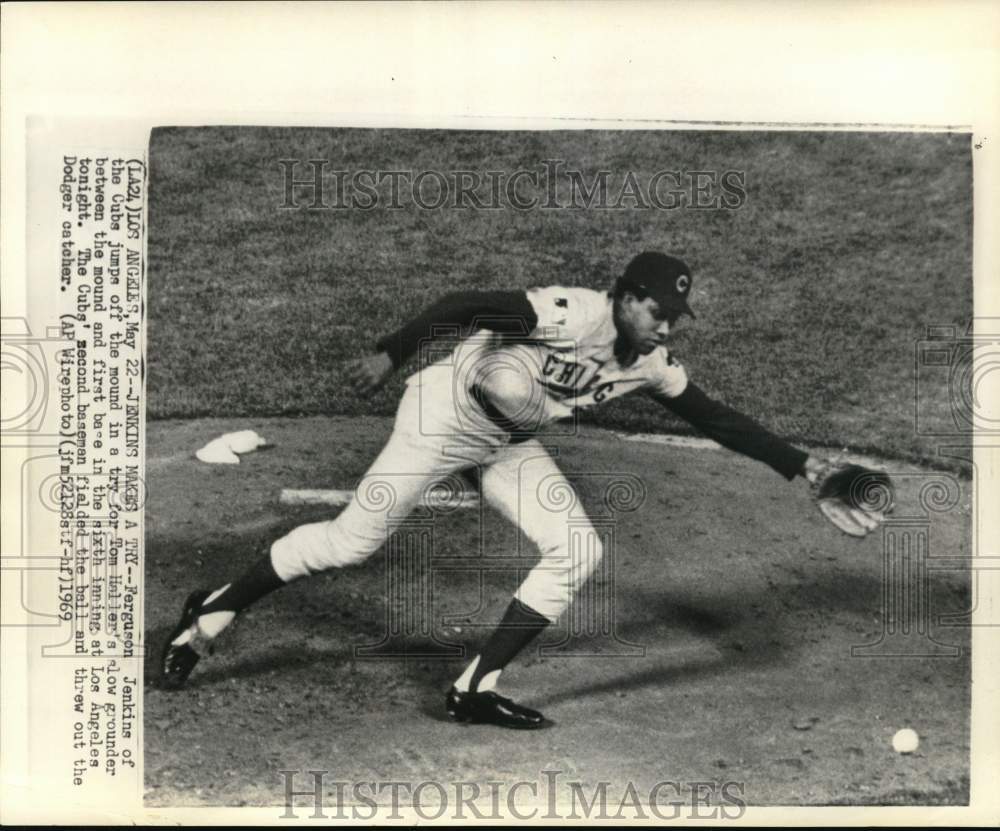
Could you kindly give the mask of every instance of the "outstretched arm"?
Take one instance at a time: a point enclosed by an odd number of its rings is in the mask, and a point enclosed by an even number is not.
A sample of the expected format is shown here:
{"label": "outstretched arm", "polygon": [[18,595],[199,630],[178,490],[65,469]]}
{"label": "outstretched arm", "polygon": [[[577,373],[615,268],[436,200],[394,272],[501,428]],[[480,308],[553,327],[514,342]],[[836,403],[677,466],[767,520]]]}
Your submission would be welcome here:
{"label": "outstretched arm", "polygon": [[421,342],[433,337],[437,328],[451,326],[466,328],[486,328],[504,334],[527,335],[537,326],[537,316],[524,291],[481,291],[469,290],[451,292],[424,310],[400,329],[379,339],[376,354],[348,362],[348,378],[360,394],[369,394],[384,384],[394,371],[415,354]]}
{"label": "outstretched arm", "polygon": [[798,475],[807,476],[812,471],[818,470],[821,462],[775,435],[749,417],[710,397],[696,385],[688,381],[683,391],[673,398],[659,393],[652,393],[653,398],[672,412],[679,416],[722,445],[749,457],[765,463],[789,480]]}
{"label": "outstretched arm", "polygon": [[672,398],[659,392],[651,394],[656,400],[726,447],[768,464],[789,480],[800,474],[808,480],[813,498],[825,517],[841,531],[855,537],[864,537],[878,527],[892,507],[894,500],[894,485],[888,474],[859,465],[825,461],[796,448],[773,434],[748,417],[709,397],[689,381],[680,394]]}
{"label": "outstretched arm", "polygon": [[421,341],[433,337],[435,327],[450,326],[485,328],[501,333],[528,335],[537,325],[537,316],[524,291],[480,291],[470,290],[449,293],[423,311],[399,330],[383,337],[377,343],[377,348],[389,356],[394,368],[398,368],[415,353]]}

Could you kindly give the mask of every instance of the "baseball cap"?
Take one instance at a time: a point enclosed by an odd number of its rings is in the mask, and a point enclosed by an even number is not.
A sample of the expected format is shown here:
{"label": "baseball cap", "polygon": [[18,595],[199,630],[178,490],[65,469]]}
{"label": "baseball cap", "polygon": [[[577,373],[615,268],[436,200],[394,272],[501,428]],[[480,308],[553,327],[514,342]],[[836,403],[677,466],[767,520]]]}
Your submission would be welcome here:
{"label": "baseball cap", "polygon": [[695,317],[687,301],[692,285],[691,271],[685,262],[678,258],[657,251],[648,251],[639,254],[629,262],[622,277],[623,281],[641,289],[656,301],[661,308],[666,308]]}

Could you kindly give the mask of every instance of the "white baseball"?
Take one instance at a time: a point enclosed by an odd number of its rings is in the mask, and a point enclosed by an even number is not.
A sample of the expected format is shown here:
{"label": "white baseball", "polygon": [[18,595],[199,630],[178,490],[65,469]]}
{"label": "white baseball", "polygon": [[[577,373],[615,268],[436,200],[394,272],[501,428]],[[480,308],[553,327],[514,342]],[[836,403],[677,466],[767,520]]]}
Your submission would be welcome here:
{"label": "white baseball", "polygon": [[906,754],[913,753],[919,747],[919,736],[913,729],[905,728],[896,732],[892,740],[892,745],[895,751],[902,754]]}

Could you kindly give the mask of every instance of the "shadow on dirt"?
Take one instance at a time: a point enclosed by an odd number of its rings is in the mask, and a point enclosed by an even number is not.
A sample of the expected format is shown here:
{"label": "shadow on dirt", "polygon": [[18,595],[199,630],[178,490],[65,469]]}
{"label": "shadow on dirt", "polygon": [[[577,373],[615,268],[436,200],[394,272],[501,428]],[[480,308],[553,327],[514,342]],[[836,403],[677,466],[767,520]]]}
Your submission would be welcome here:
{"label": "shadow on dirt", "polygon": [[[767,665],[787,659],[803,644],[799,636],[809,617],[819,615],[869,616],[879,608],[881,585],[877,576],[846,572],[819,572],[812,581],[754,587],[728,587],[718,594],[702,590],[693,598],[690,589],[652,591],[630,588],[619,601],[615,632],[620,641],[645,646],[644,668],[638,672],[624,665],[609,680],[579,684],[545,699],[547,704],[577,697],[664,684],[729,671],[734,667]],[[384,634],[385,620],[367,600],[379,592],[384,574],[381,566],[339,571],[336,584],[320,587],[333,592],[329,599],[319,603],[303,599],[302,594],[317,586],[315,580],[295,584],[294,596],[286,589],[263,602],[272,608],[274,623],[263,622],[256,610],[240,622],[240,628],[262,627],[271,630],[254,651],[245,653],[225,669],[206,667],[198,673],[198,686],[213,685],[232,678],[250,678],[267,673],[321,663],[328,665],[391,663],[404,675],[428,691],[422,709],[433,717],[441,717],[441,695],[464,662],[439,643],[410,636],[400,646],[408,658],[357,659],[355,649],[360,645],[377,643]],[[171,591],[170,613],[147,630],[146,684],[156,686],[159,652],[188,591],[200,585],[211,587],[227,578],[204,575],[187,580],[187,589]],[[200,547],[200,558],[215,565],[207,571],[220,574],[232,568],[234,543],[230,540]],[[461,635],[449,635],[441,640],[462,647],[465,655],[473,656],[489,632],[488,628],[474,628]],[[693,639],[701,642],[702,659],[657,654],[659,646]],[[173,546],[157,546],[150,553],[150,563],[161,563],[165,570],[179,561]],[[267,549],[264,536],[259,539],[245,539],[238,547],[244,564]],[[479,590],[475,580],[462,578],[451,588],[462,595]],[[322,635],[323,645],[318,647],[302,642],[295,633],[304,630]],[[597,641],[594,658],[600,660],[605,645]],[[280,527],[269,531],[266,539],[273,539]],[[559,634],[554,632],[548,643],[558,642]]]}

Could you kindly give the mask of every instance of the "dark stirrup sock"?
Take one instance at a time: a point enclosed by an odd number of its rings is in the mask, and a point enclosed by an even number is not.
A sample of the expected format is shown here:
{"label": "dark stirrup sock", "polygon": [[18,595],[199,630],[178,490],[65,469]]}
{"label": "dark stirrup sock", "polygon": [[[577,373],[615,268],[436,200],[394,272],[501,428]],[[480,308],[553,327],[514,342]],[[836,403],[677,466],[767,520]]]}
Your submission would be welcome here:
{"label": "dark stirrup sock", "polygon": [[479,661],[470,680],[469,687],[470,692],[476,692],[481,679],[490,672],[501,670],[538,635],[549,625],[550,621],[544,616],[514,598],[504,616],[479,653]]}
{"label": "dark stirrup sock", "polygon": [[202,605],[198,615],[221,611],[239,612],[264,596],[285,585],[284,581],[275,573],[269,553],[254,564],[240,577],[235,580],[220,594],[209,602]]}

